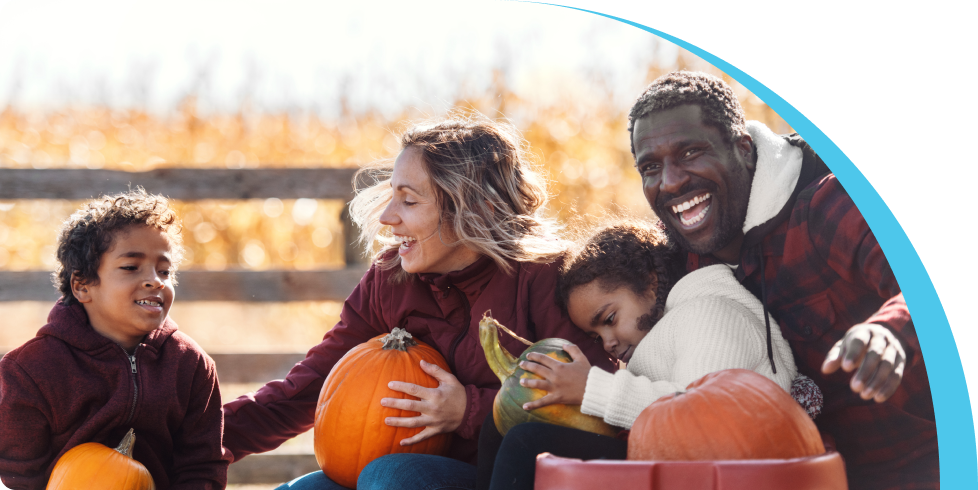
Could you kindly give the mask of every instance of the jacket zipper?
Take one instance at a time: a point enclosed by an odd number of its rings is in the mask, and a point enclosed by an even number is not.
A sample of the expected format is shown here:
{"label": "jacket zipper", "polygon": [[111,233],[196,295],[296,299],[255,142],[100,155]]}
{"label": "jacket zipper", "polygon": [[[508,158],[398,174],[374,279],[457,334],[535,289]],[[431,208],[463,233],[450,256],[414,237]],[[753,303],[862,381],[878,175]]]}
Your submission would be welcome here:
{"label": "jacket zipper", "polygon": [[128,417],[125,425],[128,425],[132,421],[137,403],[138,397],[137,371],[135,352],[132,355],[126,354],[128,358],[131,370],[131,377],[134,391],[133,392],[133,398]]}
{"label": "jacket zipper", "polygon": [[457,288],[454,289],[461,295],[461,297],[466,313],[464,326],[461,331],[455,338],[450,346],[447,360],[453,373],[457,372],[455,362],[455,355],[457,347],[466,335],[471,323],[471,314],[469,302],[465,294]]}

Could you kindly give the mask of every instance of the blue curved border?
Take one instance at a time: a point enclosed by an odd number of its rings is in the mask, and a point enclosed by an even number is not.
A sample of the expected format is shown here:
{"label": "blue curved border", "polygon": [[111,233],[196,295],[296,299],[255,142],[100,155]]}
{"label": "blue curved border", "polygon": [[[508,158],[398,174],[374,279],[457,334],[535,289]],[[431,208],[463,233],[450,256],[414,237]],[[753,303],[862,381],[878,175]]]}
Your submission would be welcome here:
{"label": "blue curved border", "polygon": [[933,285],[920,259],[904,231],[877,192],[845,154],[816,126],[790,104],[758,81],[725,61],[689,43],[660,31],[622,18],[585,9],[541,2],[527,2],[572,9],[605,17],[639,28],[669,41],[695,54],[735,79],[765,102],[806,139],[829,166],[850,195],[877,237],[891,265],[914,317],[920,344],[925,356],[936,416],[940,459],[941,484],[947,488],[978,488],[978,457],[976,453],[975,430],[964,372],[948,321]]}

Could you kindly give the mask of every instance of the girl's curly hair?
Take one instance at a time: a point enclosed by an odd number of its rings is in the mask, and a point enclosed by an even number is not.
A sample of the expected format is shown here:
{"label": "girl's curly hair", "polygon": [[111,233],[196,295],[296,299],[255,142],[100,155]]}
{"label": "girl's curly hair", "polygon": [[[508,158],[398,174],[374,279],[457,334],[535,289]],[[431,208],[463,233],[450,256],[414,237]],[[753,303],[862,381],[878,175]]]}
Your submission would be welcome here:
{"label": "girl's curly hair", "polygon": [[58,266],[53,275],[53,282],[63,296],[62,301],[66,306],[78,303],[71,290],[72,275],[88,284],[98,284],[99,278],[97,273],[103,254],[111,248],[114,237],[120,232],[134,226],[149,226],[161,230],[168,238],[171,248],[172,271],[170,276],[176,284],[176,269],[184,253],[181,232],[182,226],[166,198],[160,195],[150,195],[141,186],[128,192],[110,196],[102,196],[86,203],[63,223],[58,236],[57,256]]}
{"label": "girl's curly hair", "polygon": [[558,306],[567,313],[569,296],[577,288],[597,281],[602,289],[610,292],[622,287],[627,287],[638,296],[646,295],[654,286],[656,300],[651,314],[654,321],[658,321],[663,314],[668,293],[679,279],[685,275],[685,255],[678,246],[669,241],[665,232],[654,224],[637,220],[627,221],[598,229],[581,245],[575,249],[564,263],[558,278],[556,292]]}

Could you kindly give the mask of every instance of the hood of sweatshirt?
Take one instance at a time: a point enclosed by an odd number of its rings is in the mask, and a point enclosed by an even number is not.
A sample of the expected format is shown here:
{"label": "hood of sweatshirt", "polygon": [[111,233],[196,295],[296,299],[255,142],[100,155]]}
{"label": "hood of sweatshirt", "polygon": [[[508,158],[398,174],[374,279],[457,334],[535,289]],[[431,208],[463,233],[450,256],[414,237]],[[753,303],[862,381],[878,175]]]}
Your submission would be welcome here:
{"label": "hood of sweatshirt", "polygon": [[[82,306],[77,304],[69,306],[59,300],[49,313],[47,323],[37,332],[37,336],[48,336],[56,338],[82,351],[93,353],[118,345],[113,341],[96,332],[90,324],[86,312]],[[155,352],[159,351],[164,343],[177,329],[177,324],[167,317],[161,326],[146,336],[141,342],[149,350]]]}

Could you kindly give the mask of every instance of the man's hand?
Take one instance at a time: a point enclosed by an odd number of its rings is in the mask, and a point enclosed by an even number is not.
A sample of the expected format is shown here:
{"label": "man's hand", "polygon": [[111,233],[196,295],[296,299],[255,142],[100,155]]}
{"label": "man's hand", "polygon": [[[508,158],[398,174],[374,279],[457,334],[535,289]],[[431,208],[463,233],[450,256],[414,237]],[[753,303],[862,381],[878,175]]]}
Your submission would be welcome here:
{"label": "man's hand", "polygon": [[524,410],[531,410],[552,404],[563,404],[578,405],[582,403],[589,371],[591,367],[585,355],[576,345],[569,344],[564,346],[563,350],[571,356],[572,362],[564,363],[542,354],[536,353],[528,354],[527,359],[534,362],[522,362],[519,367],[544,379],[530,379],[524,378],[520,380],[521,385],[529,388],[545,390],[549,393],[542,398],[523,404]]}
{"label": "man's hand", "polygon": [[865,400],[873,399],[877,402],[883,402],[895,392],[902,380],[906,359],[905,351],[900,341],[888,328],[875,324],[862,323],[851,327],[843,338],[836,343],[829,352],[822,366],[822,374],[831,374],[841,367],[846,373],[858,368],[851,380],[850,386],[853,392],[858,393]]}
{"label": "man's hand", "polygon": [[389,417],[384,421],[387,425],[397,427],[425,427],[422,431],[412,437],[400,441],[401,446],[411,445],[441,433],[452,432],[461,425],[467,405],[467,399],[465,389],[455,376],[434,364],[423,361],[419,362],[424,371],[440,382],[438,388],[428,388],[405,382],[393,381],[389,383],[389,388],[419,398],[418,400],[395,398],[384,398],[380,401],[382,406],[421,413],[416,417]]}

